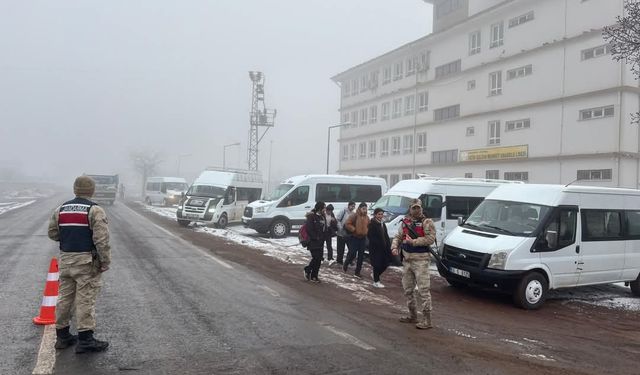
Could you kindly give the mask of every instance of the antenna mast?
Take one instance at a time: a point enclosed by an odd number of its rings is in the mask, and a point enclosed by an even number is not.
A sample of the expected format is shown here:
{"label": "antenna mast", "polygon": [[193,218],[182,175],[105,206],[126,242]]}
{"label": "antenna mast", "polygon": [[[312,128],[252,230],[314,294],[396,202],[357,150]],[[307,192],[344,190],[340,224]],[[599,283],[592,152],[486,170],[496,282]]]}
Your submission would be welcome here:
{"label": "antenna mast", "polygon": [[[257,71],[250,71],[249,76],[252,82],[252,103],[250,115],[250,126],[248,152],[248,170],[258,170],[258,147],[260,142],[270,127],[274,127],[274,121],[276,114],[276,110],[267,110],[264,100],[264,73]],[[264,132],[260,136],[260,127],[264,127]]]}

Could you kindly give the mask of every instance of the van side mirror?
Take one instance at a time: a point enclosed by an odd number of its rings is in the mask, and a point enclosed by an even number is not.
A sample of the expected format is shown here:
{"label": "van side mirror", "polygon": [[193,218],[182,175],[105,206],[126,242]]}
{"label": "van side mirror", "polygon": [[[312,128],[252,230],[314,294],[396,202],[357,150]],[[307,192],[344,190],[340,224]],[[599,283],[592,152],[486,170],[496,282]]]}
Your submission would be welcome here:
{"label": "van side mirror", "polygon": [[460,216],[460,217],[457,218],[457,222],[458,226],[459,226],[463,225],[466,220],[465,218]]}

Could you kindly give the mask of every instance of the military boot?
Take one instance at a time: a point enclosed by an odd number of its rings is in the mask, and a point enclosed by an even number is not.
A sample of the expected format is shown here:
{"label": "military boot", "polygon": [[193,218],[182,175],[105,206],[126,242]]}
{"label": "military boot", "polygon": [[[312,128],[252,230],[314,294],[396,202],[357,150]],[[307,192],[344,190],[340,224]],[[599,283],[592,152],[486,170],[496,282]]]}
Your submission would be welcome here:
{"label": "military boot", "polygon": [[416,328],[419,329],[428,329],[433,328],[432,322],[431,319],[431,311],[427,311],[423,313],[423,317],[422,321],[421,321],[416,324]]}
{"label": "military boot", "polygon": [[408,316],[403,316],[399,318],[399,321],[402,323],[417,323],[417,312],[414,310],[410,310]]}
{"label": "military boot", "polygon": [[71,335],[69,331],[69,326],[61,329],[56,329],[56,338],[55,349],[64,349],[74,344],[78,341],[78,335]]}
{"label": "military boot", "polygon": [[79,341],[74,352],[78,353],[95,352],[100,352],[106,350],[110,344],[107,342],[98,340],[93,337],[93,331],[89,330],[90,331],[85,331],[79,332]]}

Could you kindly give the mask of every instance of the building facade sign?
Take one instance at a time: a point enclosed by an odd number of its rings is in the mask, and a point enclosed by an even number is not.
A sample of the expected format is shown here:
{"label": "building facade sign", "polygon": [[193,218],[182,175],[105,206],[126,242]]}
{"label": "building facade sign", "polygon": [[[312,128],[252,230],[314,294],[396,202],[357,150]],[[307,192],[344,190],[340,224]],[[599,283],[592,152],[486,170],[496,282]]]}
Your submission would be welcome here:
{"label": "building facade sign", "polygon": [[528,158],[528,145],[520,145],[518,146],[501,147],[493,148],[477,149],[460,151],[459,160],[460,162],[469,161],[479,161],[496,160],[515,159]]}

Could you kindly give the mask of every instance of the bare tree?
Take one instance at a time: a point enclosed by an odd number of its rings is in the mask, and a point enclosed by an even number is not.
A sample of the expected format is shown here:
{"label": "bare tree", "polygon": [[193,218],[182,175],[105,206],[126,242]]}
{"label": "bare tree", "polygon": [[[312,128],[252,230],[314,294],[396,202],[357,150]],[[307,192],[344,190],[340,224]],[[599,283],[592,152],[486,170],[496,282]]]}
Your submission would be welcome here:
{"label": "bare tree", "polygon": [[153,152],[139,151],[137,152],[132,152],[130,156],[134,166],[134,169],[140,174],[142,181],[141,196],[145,197],[144,196],[145,185],[147,178],[153,175],[156,171],[159,164],[163,162],[160,152]]}
{"label": "bare tree", "polygon": [[[613,25],[605,27],[603,31],[603,37],[610,45],[613,58],[616,61],[625,61],[630,67],[637,80],[640,76],[640,0],[625,0],[624,7],[624,15],[616,17],[617,23]],[[640,124],[640,111],[632,115],[632,122],[636,124]]]}

